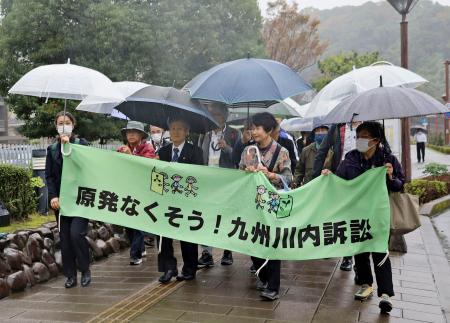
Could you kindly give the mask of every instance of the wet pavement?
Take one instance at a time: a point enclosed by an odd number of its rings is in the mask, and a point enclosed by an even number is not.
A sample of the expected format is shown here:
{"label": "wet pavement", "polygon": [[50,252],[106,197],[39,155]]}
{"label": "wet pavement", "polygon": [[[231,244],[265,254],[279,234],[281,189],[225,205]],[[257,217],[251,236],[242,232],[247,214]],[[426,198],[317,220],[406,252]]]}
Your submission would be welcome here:
{"label": "wet pavement", "polygon": [[[196,280],[188,282],[174,282],[168,285],[160,285],[157,281],[156,248],[147,249],[149,255],[142,265],[133,267],[128,265],[128,256],[126,252],[116,254],[92,266],[93,282],[88,288],[77,287],[69,290],[63,288],[64,278],[60,278],[13,295],[0,301],[0,322],[50,322],[61,321],[84,322],[228,322],[365,322],[450,322],[450,267],[429,218],[423,217],[423,227],[407,236],[408,254],[391,254],[395,292],[394,308],[390,315],[379,315],[377,296],[365,302],[354,301],[353,295],[358,288],[353,281],[353,273],[339,270],[340,259],[331,259],[308,261],[282,261],[281,298],[274,302],[263,302],[255,288],[255,277],[249,272],[250,260],[246,255],[234,254],[235,261],[232,266],[216,266],[199,272]],[[215,261],[220,260],[221,250],[214,250]],[[179,250],[178,243],[174,249]]]}
{"label": "wet pavement", "polygon": [[450,263],[450,210],[449,210],[433,218],[432,217],[432,222],[435,228],[437,234],[440,239],[443,248]]}
{"label": "wet pavement", "polygon": [[425,163],[418,163],[416,153],[416,146],[411,145],[411,160],[412,178],[417,178],[427,176],[423,172],[426,164],[433,163],[437,163],[447,165],[450,170],[450,155],[443,154],[428,148],[426,148],[425,155]]}

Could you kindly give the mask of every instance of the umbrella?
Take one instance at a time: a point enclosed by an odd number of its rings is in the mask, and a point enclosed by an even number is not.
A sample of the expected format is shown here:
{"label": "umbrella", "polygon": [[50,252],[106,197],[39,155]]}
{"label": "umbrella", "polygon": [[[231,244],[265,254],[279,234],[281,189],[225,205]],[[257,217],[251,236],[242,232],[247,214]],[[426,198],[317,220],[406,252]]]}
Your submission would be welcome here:
{"label": "umbrella", "polygon": [[279,62],[265,59],[247,58],[227,62],[216,66],[198,75],[183,87],[193,98],[211,101],[216,101],[224,103],[232,107],[250,107],[250,104],[255,107],[267,107],[292,96],[311,90],[310,85],[305,82],[296,72],[287,66]]}
{"label": "umbrella", "polygon": [[[299,117],[300,115],[293,106],[290,106],[291,102],[286,100],[275,104],[269,107],[266,111],[275,115],[284,117],[289,118],[295,117]],[[249,115],[253,115],[262,111],[260,108],[236,108],[231,111],[227,120],[228,123],[237,124],[241,124],[246,122]],[[289,99],[297,105],[292,99]]]}
{"label": "umbrella", "polygon": [[355,121],[364,121],[388,119],[395,119],[435,114],[439,114],[447,112],[446,107],[430,96],[420,91],[411,88],[395,87],[379,87],[374,89],[355,95],[343,101],[325,117],[324,123],[333,124],[345,123]]}
{"label": "umbrella", "polygon": [[294,131],[309,132],[313,130],[315,128],[319,126],[324,125],[323,120],[325,119],[322,117],[314,117],[312,118],[294,118],[283,120],[280,125],[284,130],[289,131]]}
{"label": "umbrella", "polygon": [[148,86],[148,84],[142,82],[125,81],[121,82],[113,82],[110,87],[111,93],[120,93],[119,97],[110,96],[112,97],[100,97],[97,95],[90,95],[83,99],[76,109],[78,110],[99,113],[110,114],[115,117],[125,119],[126,117],[118,113],[118,111],[113,113],[112,110],[113,108],[126,100],[126,98],[144,87]]}
{"label": "umbrella", "polygon": [[355,94],[379,87],[379,77],[382,76],[384,86],[389,87],[401,86],[403,87],[414,88],[426,82],[424,78],[406,69],[396,66],[376,63],[370,66],[355,69],[335,79],[322,89],[312,100],[311,105],[306,114],[306,117],[311,117],[327,115],[332,110],[343,100]]}
{"label": "umbrella", "polygon": [[9,91],[10,94],[17,94],[47,98],[53,98],[77,100],[81,100],[89,95],[94,95],[98,97],[114,98],[118,99],[121,97],[120,93],[114,93],[111,89],[112,81],[102,73],[88,68],[72,64],[71,65],[69,60],[67,64],[53,64],[38,67],[28,72],[17,81]]}
{"label": "umbrella", "polygon": [[194,100],[186,93],[174,88],[148,85],[128,96],[123,102],[116,105],[106,105],[101,108],[99,112],[98,106],[94,105],[90,106],[82,105],[83,111],[91,112],[111,114],[114,109],[121,113],[131,120],[139,121],[167,129],[167,123],[170,118],[180,117],[188,123],[192,131],[199,133],[203,133],[209,131],[218,127],[208,110],[202,106],[198,100]]}
{"label": "umbrella", "polygon": [[427,133],[428,131],[426,127],[421,125],[413,125],[415,126],[411,126],[410,131],[412,136],[413,136],[419,131],[424,131],[422,132]]}

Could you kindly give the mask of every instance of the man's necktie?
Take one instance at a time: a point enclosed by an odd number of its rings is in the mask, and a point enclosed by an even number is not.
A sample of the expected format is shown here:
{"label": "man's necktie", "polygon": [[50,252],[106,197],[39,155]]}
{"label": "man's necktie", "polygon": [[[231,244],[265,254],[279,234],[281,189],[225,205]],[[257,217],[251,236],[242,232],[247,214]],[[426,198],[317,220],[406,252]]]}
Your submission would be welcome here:
{"label": "man's necktie", "polygon": [[173,162],[177,162],[179,157],[179,150],[178,148],[174,148],[173,151],[173,155],[171,161]]}

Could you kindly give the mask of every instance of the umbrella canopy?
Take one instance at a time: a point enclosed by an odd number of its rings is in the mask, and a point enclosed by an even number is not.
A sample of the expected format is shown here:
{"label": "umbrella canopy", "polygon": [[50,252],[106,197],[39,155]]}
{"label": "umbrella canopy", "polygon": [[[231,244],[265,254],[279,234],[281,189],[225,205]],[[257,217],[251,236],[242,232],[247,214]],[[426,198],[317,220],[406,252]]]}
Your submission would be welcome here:
{"label": "umbrella canopy", "polygon": [[149,85],[141,82],[125,81],[122,82],[113,82],[111,85],[111,93],[117,93],[120,97],[113,97],[107,98],[103,97],[99,97],[95,95],[90,95],[83,99],[76,109],[82,111],[94,112],[95,113],[111,114],[112,116],[124,119],[124,116],[116,113],[115,111],[113,114],[113,108],[125,101],[127,97]]}
{"label": "umbrella canopy", "polygon": [[202,106],[199,101],[193,99],[187,94],[175,88],[155,86],[149,85],[127,97],[125,101],[116,106],[115,109],[122,113],[131,120],[134,120],[154,125],[166,129],[168,120],[172,118],[181,118],[187,122],[190,126],[191,130],[197,133],[203,133],[219,127],[207,109]]}
{"label": "umbrella canopy", "polygon": [[389,65],[383,65],[373,65],[356,69],[337,78],[324,87],[314,98],[305,116],[308,117],[313,117],[326,115],[338,105],[343,100],[355,94],[379,87],[381,75],[384,87],[393,87],[398,86],[414,88],[428,81],[418,75],[408,70],[397,66]]}
{"label": "umbrella canopy", "polygon": [[286,130],[287,131],[296,131],[309,132],[313,130],[313,129],[322,125],[324,125],[323,121],[324,117],[315,117],[313,118],[294,118],[283,120],[280,125],[282,129]]}
{"label": "umbrella canopy", "polygon": [[296,72],[287,66],[279,62],[265,59],[247,58],[228,62],[218,65],[198,75],[183,87],[188,91],[192,98],[221,102],[233,107],[237,107],[243,103],[245,104],[240,106],[245,108],[247,103],[256,106],[266,107],[292,96],[308,91],[312,89],[309,84],[302,79]]}
{"label": "umbrella canopy", "polygon": [[[266,111],[274,115],[280,116],[288,118],[296,117],[300,117],[300,114],[296,111],[297,110],[285,101],[283,101],[273,105],[269,107]],[[249,115],[253,115],[261,112],[261,108],[234,108],[230,113],[227,122],[233,122],[235,123],[240,121],[245,122],[245,121]]]}
{"label": "umbrella canopy", "polygon": [[414,136],[417,132],[421,131],[425,133],[428,133],[428,131],[426,127],[422,125],[413,125],[415,126],[411,126],[410,131],[412,136]]}
{"label": "umbrella canopy", "polygon": [[41,97],[50,98],[81,100],[89,95],[95,95],[99,97],[119,98],[121,93],[115,93],[111,91],[111,87],[112,81],[103,74],[95,70],[68,63],[66,64],[53,64],[38,67],[30,71],[17,81],[9,91],[10,94],[17,94]]}
{"label": "umbrella canopy", "polygon": [[364,121],[388,119],[394,119],[435,114],[439,114],[447,112],[446,107],[430,96],[424,93],[414,89],[398,87],[380,87],[353,96],[343,101],[325,117],[324,122],[328,124],[332,124],[345,123],[355,121]]}

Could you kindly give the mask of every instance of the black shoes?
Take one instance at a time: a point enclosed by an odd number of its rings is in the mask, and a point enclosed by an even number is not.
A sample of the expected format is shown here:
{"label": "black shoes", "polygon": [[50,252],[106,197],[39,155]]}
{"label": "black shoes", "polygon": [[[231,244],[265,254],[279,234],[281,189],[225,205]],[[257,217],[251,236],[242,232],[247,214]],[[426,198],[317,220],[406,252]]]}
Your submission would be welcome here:
{"label": "black shoes", "polygon": [[268,285],[268,283],[266,282],[261,281],[258,277],[256,283],[256,289],[260,291],[265,291],[267,289]]}
{"label": "black shoes", "polygon": [[195,275],[189,274],[182,272],[181,275],[177,276],[177,281],[187,281],[195,279]]}
{"label": "black shoes", "polygon": [[263,292],[261,292],[260,296],[265,300],[273,301],[279,298],[279,294],[278,291],[271,290],[266,288]]}
{"label": "black shoes", "polygon": [[169,283],[172,278],[172,277],[176,277],[178,275],[178,271],[176,270],[168,270],[159,278],[159,282],[160,282],[164,284]]}
{"label": "black shoes", "polygon": [[[221,260],[221,265],[232,265],[233,263],[233,261],[232,252],[228,250],[224,250],[223,256]],[[212,257],[211,258],[212,260]]]}
{"label": "black shoes", "polygon": [[83,287],[87,287],[91,282],[91,274],[90,270],[87,271],[83,273],[82,272],[81,279],[81,286]]}
{"label": "black shoes", "polygon": [[340,270],[347,271],[351,271],[353,266],[352,258],[350,257],[344,257],[340,266]]}
{"label": "black shoes", "polygon": [[76,286],[77,285],[77,281],[76,277],[70,277],[69,279],[68,277],[64,285],[66,289],[67,288],[71,288]]}
{"label": "black shoes", "polygon": [[212,255],[206,250],[203,250],[202,254],[198,261],[198,265],[202,267],[210,267],[214,266],[214,263]]}

